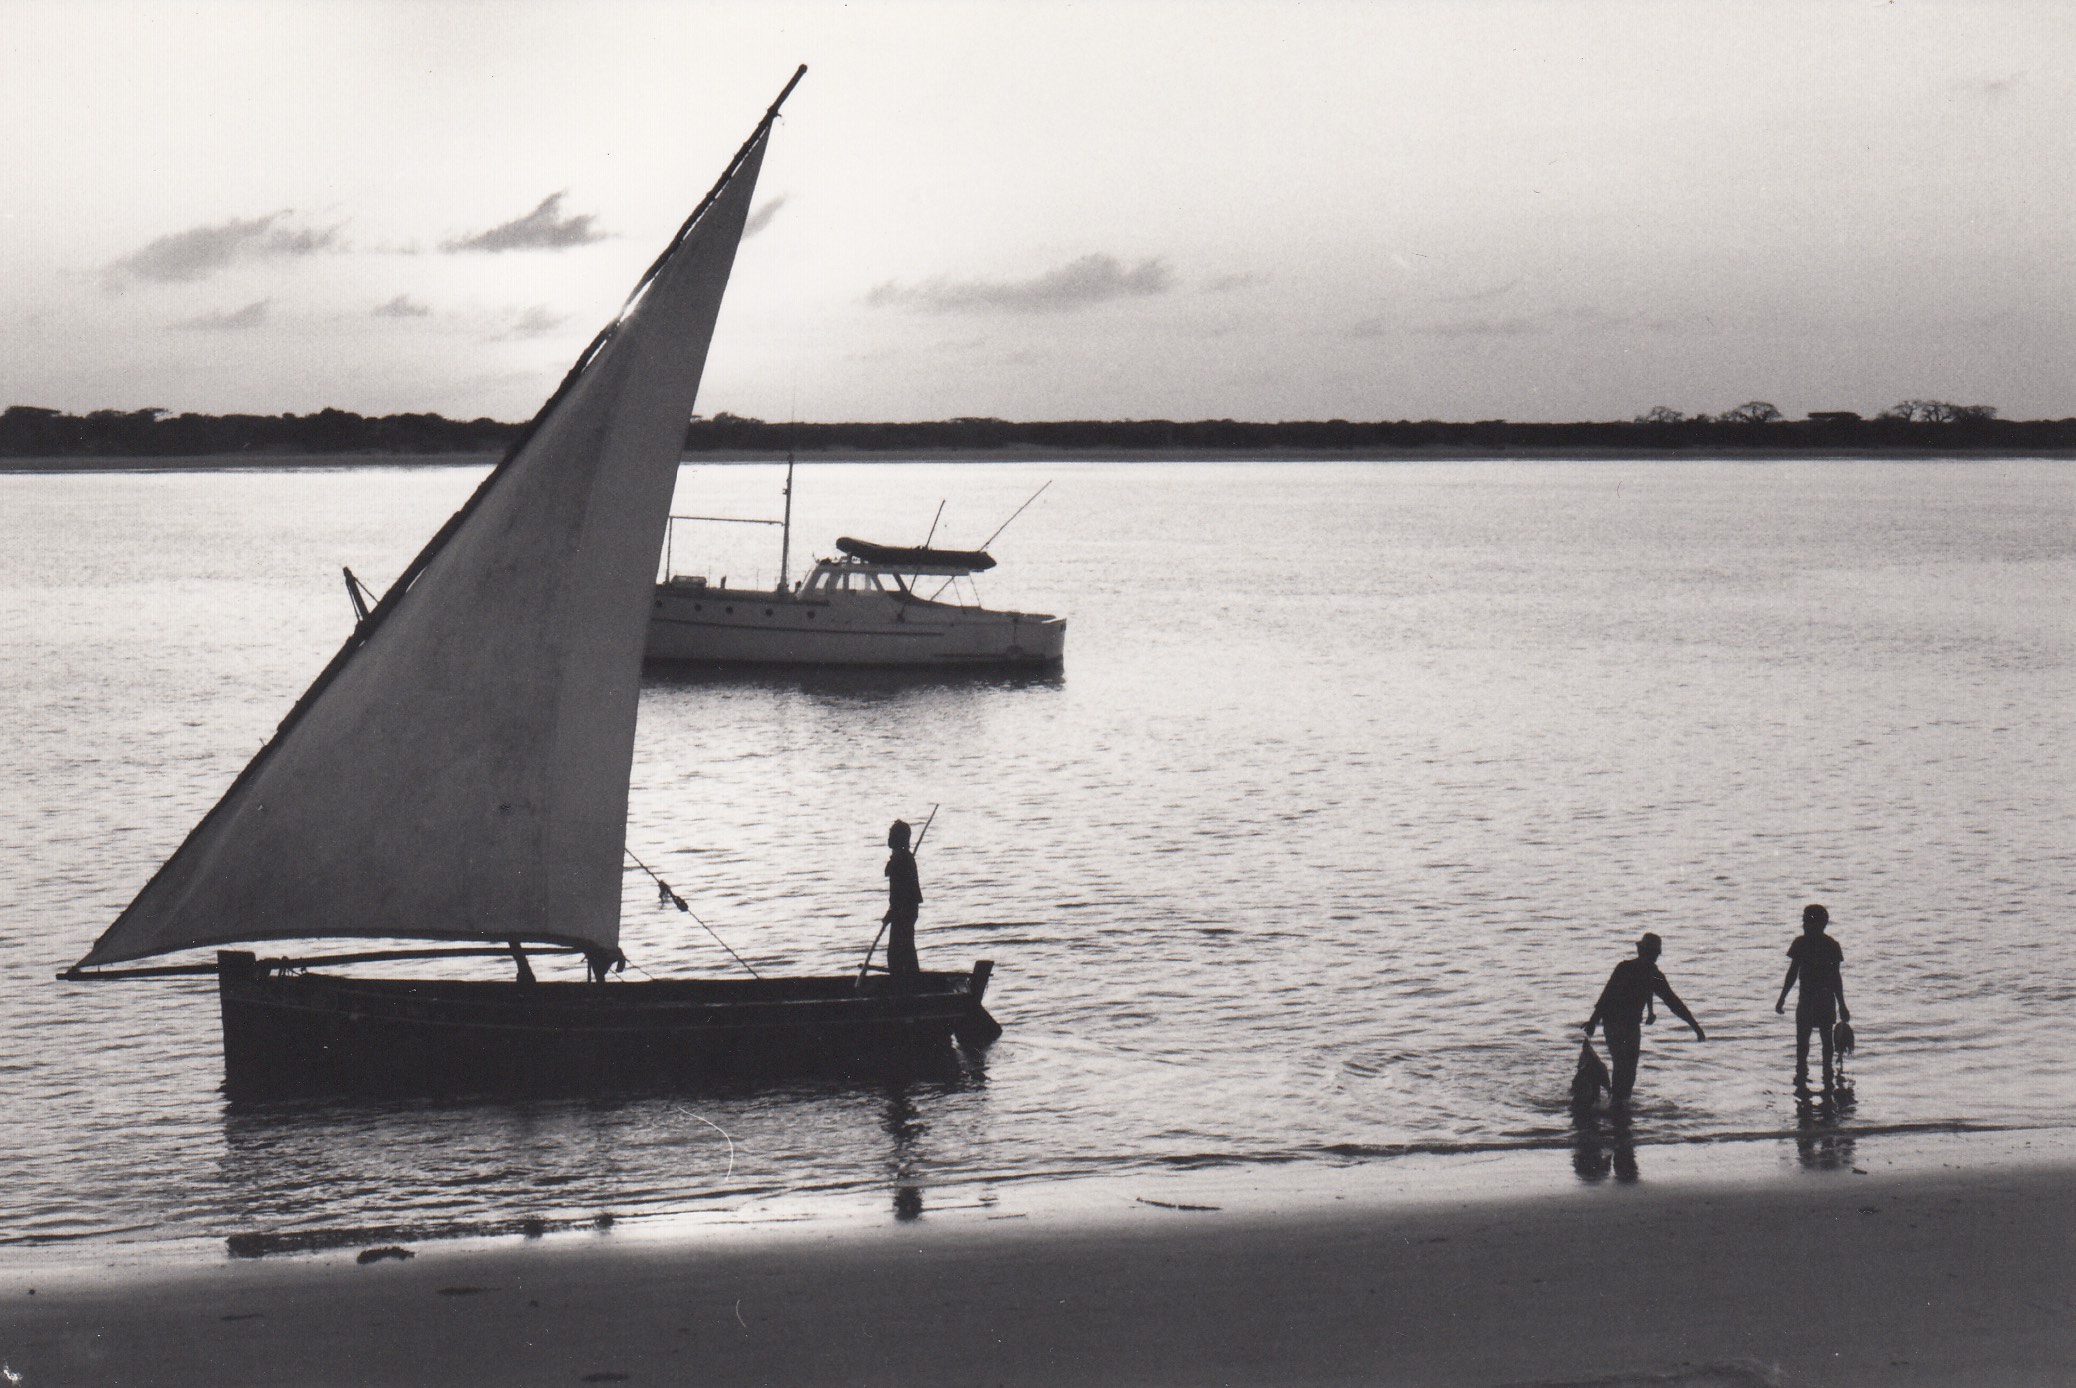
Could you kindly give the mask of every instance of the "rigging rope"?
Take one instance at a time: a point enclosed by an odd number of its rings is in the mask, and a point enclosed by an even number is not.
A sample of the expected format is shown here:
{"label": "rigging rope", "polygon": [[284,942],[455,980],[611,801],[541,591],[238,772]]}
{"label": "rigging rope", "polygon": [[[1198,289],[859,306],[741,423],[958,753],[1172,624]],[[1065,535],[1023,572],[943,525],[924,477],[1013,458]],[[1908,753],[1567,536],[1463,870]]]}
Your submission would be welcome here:
{"label": "rigging rope", "polygon": [[687,914],[707,931],[724,950],[754,977],[762,976],[745,960],[709,925],[695,913],[691,911],[685,900],[673,890],[671,886],[629,849],[622,846],[627,858],[656,883],[659,890],[658,906],[673,905],[679,912]]}

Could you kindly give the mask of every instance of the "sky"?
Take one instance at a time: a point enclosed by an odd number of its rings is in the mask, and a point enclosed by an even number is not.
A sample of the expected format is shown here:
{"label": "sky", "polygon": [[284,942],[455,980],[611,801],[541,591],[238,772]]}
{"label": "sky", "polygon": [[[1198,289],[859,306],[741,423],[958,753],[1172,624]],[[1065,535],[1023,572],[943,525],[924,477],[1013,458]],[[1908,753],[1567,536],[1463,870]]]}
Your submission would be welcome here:
{"label": "sky", "polygon": [[2008,3],[1522,0],[865,3],[389,0],[0,0],[0,405],[280,414],[324,408],[527,419],[707,188],[799,62],[811,67],[776,130],[702,387],[700,409],[774,419],[1098,418],[1627,419],[1656,406],[1711,414],[1760,398],[1787,412],[1882,409],[1909,397],[1993,405],[2008,419],[2076,416],[2076,5]]}

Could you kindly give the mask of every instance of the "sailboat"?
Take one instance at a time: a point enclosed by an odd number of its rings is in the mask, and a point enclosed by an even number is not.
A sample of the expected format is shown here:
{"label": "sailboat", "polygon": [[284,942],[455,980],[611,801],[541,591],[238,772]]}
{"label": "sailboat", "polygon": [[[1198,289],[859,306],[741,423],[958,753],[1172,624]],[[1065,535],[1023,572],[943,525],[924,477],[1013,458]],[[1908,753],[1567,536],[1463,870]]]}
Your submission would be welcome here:
{"label": "sailboat", "polygon": [[[898,979],[887,976],[626,980],[618,941],[628,797],[648,610],[685,431],[770,134],[803,64],[610,323],[594,338],[508,453],[374,606],[221,799],[63,979],[80,981],[215,974],[221,1009],[226,1093],[232,1098],[303,1092],[598,1088],[798,1065],[852,1064],[1000,1033],[982,1005],[992,965]],[[448,941],[451,945],[267,959],[247,949],[219,949],[213,963],[113,967],[189,949],[291,940]],[[400,978],[338,970],[383,961],[501,955],[515,962],[516,979]],[[585,981],[536,981],[528,957],[582,955]]]}

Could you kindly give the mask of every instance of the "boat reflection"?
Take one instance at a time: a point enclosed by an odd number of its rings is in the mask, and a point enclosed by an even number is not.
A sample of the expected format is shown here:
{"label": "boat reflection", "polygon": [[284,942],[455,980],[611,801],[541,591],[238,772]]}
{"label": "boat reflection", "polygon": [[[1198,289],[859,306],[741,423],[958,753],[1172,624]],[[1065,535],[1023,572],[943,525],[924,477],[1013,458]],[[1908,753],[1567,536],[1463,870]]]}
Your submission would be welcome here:
{"label": "boat reflection", "polygon": [[928,1129],[917,1108],[907,1084],[893,1081],[887,1087],[881,1126],[892,1142],[888,1163],[893,1192],[893,1213],[897,1221],[906,1222],[919,1219],[923,1212],[922,1189],[916,1180],[917,1150],[920,1140]]}
{"label": "boat reflection", "polygon": [[642,683],[648,689],[695,691],[703,689],[753,688],[797,692],[836,699],[871,700],[928,691],[1012,690],[1058,688],[1064,684],[1065,674],[1059,666],[1029,667],[824,667],[777,663],[742,663],[726,664],[648,660],[643,667]]}
{"label": "boat reflection", "polygon": [[217,1178],[192,1196],[235,1256],[402,1244],[438,1239],[609,1229],[628,1217],[708,1213],[753,1220],[772,1202],[801,1196],[891,1189],[895,1219],[920,1218],[930,1170],[958,1167],[974,1158],[985,1133],[986,1074],[978,1054],[956,1051],[936,1074],[795,1080],[784,1085],[718,1084],[696,1092],[625,1094],[608,1098],[277,1100],[225,1103]]}

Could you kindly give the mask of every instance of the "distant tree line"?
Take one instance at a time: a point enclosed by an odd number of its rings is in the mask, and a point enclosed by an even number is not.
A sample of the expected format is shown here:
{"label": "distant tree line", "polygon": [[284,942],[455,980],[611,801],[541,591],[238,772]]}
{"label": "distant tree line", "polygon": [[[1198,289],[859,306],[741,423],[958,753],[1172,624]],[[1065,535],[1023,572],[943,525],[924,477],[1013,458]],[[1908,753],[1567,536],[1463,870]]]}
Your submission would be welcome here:
{"label": "distant tree line", "polygon": [[319,455],[345,453],[427,454],[459,452],[501,453],[519,433],[520,426],[484,418],[459,422],[434,414],[404,414],[374,417],[329,408],[307,415],[174,415],[163,409],[99,410],[78,417],[47,408],[17,405],[0,412],[0,457],[180,457],[249,454]]}
{"label": "distant tree line", "polygon": [[[726,413],[690,421],[685,442],[687,452],[728,454],[974,452],[1039,448],[1134,454],[1168,451],[1261,453],[1444,450],[1534,451],[1539,450],[1926,450],[1985,453],[2076,449],[2076,418],[2026,421],[2000,420],[1994,407],[1908,399],[1869,419],[1851,411],[1822,411],[1791,421],[1769,402],[1750,401],[1717,415],[1685,414],[1661,405],[1632,420],[1574,423],[1409,421],[1110,420],[1022,422],[970,417],[911,423],[773,423]],[[482,418],[457,422],[432,413],[368,417],[332,408],[301,416],[171,414],[166,410],[96,411],[80,416],[19,404],[0,412],[0,457],[183,457],[267,455],[502,453],[524,426]]]}
{"label": "distant tree line", "polygon": [[1771,403],[1753,400],[1717,415],[1685,415],[1661,405],[1629,421],[1546,423],[1506,421],[1300,421],[1170,420],[1014,422],[984,417],[913,423],[772,423],[725,413],[692,422],[686,439],[688,452],[899,452],[928,450],[991,451],[1030,447],[1135,453],[1165,450],[1250,452],[1337,451],[1589,449],[1663,451],[1689,449],[2023,451],[2076,449],[2076,418],[2015,422],[1999,419],[1995,408],[1910,399],[1870,419],[1849,411],[1816,412],[1801,420],[1789,420]]}

